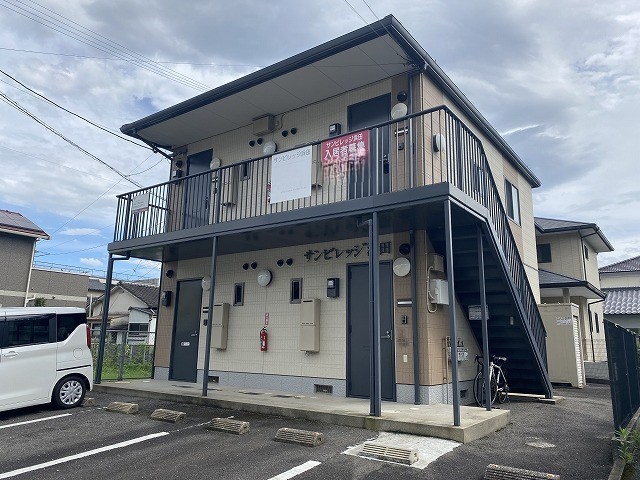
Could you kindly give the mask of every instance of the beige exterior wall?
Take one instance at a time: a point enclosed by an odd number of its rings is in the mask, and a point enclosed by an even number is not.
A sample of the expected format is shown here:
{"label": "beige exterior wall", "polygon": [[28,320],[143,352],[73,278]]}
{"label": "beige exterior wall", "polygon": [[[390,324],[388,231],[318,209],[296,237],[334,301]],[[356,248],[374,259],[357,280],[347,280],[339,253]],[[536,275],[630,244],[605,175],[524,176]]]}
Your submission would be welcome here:
{"label": "beige exterior wall", "polygon": [[28,278],[30,270],[35,239],[30,237],[0,233],[0,275],[0,305],[7,307],[24,306]]}
{"label": "beige exterior wall", "polygon": [[613,288],[636,287],[640,287],[640,271],[636,272],[607,273],[600,274],[599,279],[601,288]]}
{"label": "beige exterior wall", "polygon": [[[366,238],[219,256],[217,263],[217,275],[214,300],[216,304],[225,302],[230,304],[227,350],[211,349],[211,370],[249,373],[346,379],[347,338],[346,334],[347,298],[347,264],[368,262],[366,246],[358,258],[323,259],[307,261],[304,254],[307,250],[320,250],[333,247],[345,249],[367,242]],[[448,307],[439,305],[434,313],[427,312],[426,252],[432,252],[432,247],[424,232],[416,232],[416,249],[417,265],[411,267],[417,276],[418,294],[420,383],[423,387],[451,383],[451,367],[445,347],[449,331]],[[411,298],[411,275],[401,277],[393,276],[395,370],[397,384],[413,385],[413,340],[411,308],[397,306],[397,299]],[[299,349],[299,332],[301,305],[289,303],[291,278],[302,278],[303,298],[320,298],[320,352],[307,354]],[[155,365],[159,367],[169,367],[174,304],[169,307],[159,307]],[[459,363],[460,381],[471,380],[475,377],[474,357],[480,352],[463,310],[457,306],[458,335],[469,351],[468,360]],[[210,259],[193,259],[165,265],[176,272],[171,280],[164,276],[162,290],[175,290],[177,281],[204,277],[209,274]],[[381,261],[391,261],[396,258],[399,244],[409,242],[409,233],[380,236],[380,242],[392,242],[390,254],[381,254]],[[259,350],[258,334],[264,323],[265,313],[269,313],[269,349],[266,353]],[[333,299],[326,297],[326,278],[340,277],[340,297]],[[207,327],[201,322],[197,369],[203,369]],[[257,272],[263,268],[270,269],[274,278],[268,287],[260,287],[256,281]],[[233,306],[233,284],[244,282],[244,305]],[[278,267],[277,260],[293,258],[293,265]],[[257,269],[244,270],[241,265],[253,262],[258,264]],[[442,398],[429,401],[450,401],[444,389]],[[208,305],[208,295],[203,295],[202,307]],[[443,278],[443,273],[432,273],[431,277]],[[402,315],[407,315],[407,323],[402,323]]]}
{"label": "beige exterior wall", "polygon": [[[109,315],[112,316],[128,316],[130,307],[136,307],[145,309],[149,307],[146,304],[136,297],[123,289],[119,287],[113,290],[110,296]],[[102,315],[102,302],[98,302],[94,307],[93,312],[94,317],[98,317]]]}
{"label": "beige exterior wall", "polygon": [[538,268],[581,280],[584,279],[584,268],[582,258],[582,249],[579,235],[574,232],[561,234],[551,234],[541,235],[537,237],[536,242],[540,244],[550,243],[551,247],[551,262],[547,263],[540,263]]}

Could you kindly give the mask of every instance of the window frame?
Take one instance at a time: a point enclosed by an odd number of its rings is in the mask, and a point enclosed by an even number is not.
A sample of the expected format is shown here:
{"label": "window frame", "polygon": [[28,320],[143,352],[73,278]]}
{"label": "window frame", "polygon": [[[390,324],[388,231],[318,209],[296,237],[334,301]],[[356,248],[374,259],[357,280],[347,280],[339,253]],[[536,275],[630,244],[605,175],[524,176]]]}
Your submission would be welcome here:
{"label": "window frame", "polygon": [[[506,212],[508,217],[517,224],[521,226],[521,217],[520,202],[519,189],[515,185],[505,178],[505,194]],[[514,196],[514,191],[515,193],[515,199]]]}
{"label": "window frame", "polygon": [[[233,297],[233,306],[243,306],[244,304],[244,297],[245,283],[243,282],[238,282],[234,284]],[[238,289],[239,287],[240,289],[240,298],[239,301],[237,295]]]}
{"label": "window frame", "polygon": [[[301,304],[303,295],[302,293],[303,283],[303,278],[292,278],[290,282],[290,304]],[[298,298],[294,298],[294,285],[296,282],[298,285]]]}

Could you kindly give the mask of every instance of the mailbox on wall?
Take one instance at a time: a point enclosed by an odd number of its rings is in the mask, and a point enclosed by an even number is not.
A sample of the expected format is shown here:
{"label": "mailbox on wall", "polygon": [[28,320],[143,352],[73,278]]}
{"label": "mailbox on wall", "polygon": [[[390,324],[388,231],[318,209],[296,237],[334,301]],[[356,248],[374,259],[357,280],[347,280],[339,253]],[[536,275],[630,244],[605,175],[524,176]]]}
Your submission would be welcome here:
{"label": "mailbox on wall", "polygon": [[169,306],[171,305],[171,301],[172,293],[171,291],[164,291],[161,296],[161,305],[164,306]]}
{"label": "mailbox on wall", "polygon": [[330,298],[338,298],[339,296],[339,278],[328,278],[327,281],[327,297]]}

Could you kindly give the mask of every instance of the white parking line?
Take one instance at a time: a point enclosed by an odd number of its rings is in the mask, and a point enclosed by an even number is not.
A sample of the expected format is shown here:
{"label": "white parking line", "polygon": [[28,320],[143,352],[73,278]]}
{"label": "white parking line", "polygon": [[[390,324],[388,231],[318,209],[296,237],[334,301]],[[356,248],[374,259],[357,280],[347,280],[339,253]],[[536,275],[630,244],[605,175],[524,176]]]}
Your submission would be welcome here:
{"label": "white parking line", "polygon": [[125,447],[148,440],[167,435],[170,433],[168,432],[161,432],[152,434],[140,437],[88,451],[78,454],[69,456],[35,465],[18,469],[4,473],[0,473],[0,479],[6,479],[26,473],[56,465],[78,459],[90,456],[112,450]]}
{"label": "white parking line", "polygon": [[0,425],[0,430],[12,427],[24,425],[34,423],[50,420],[63,417],[70,416],[73,414],[69,413],[65,413],[67,414],[62,414],[38,419],[20,422],[10,424]]}
{"label": "white parking line", "polygon": [[314,461],[309,461],[300,465],[278,475],[270,478],[269,480],[287,480],[292,478],[319,465],[322,462]]}

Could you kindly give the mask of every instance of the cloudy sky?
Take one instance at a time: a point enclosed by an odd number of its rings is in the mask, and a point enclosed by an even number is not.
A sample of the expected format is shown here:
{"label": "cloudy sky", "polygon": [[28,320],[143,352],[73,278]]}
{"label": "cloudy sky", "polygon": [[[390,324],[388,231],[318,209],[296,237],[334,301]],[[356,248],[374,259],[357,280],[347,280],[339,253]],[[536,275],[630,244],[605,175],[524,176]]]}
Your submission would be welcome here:
{"label": "cloudy sky", "polygon": [[[154,0],[0,0],[0,125],[0,208],[21,212],[53,236],[39,243],[36,261],[102,270],[106,269],[106,244],[112,239],[117,194],[138,188],[100,162],[104,162],[143,186],[168,180],[168,162],[156,153],[124,141],[57,108],[13,81],[9,75],[39,94],[115,133],[120,126],[368,24],[393,13],[503,136],[543,182],[534,197],[535,215],[598,223],[617,251],[601,256],[601,265],[640,254],[640,123],[640,3],[635,0],[580,1],[488,0],[479,2],[448,0],[290,0],[267,2],[252,0]],[[121,275],[157,276],[155,264],[132,260],[117,266]],[[94,156],[89,156],[44,127],[42,122]]]}

